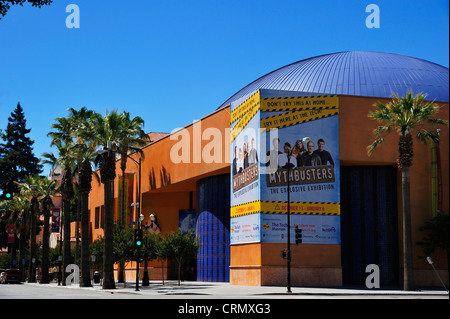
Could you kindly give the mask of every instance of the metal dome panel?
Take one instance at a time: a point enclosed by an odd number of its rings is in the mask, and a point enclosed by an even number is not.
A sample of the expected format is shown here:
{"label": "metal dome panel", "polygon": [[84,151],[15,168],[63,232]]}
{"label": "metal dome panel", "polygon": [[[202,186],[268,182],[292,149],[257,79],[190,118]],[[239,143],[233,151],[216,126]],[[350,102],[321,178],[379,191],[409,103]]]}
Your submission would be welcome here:
{"label": "metal dome panel", "polygon": [[328,54],[310,58],[293,63],[262,76],[239,91],[223,103],[220,107],[225,106],[249,93],[259,89],[269,89],[319,93],[320,94],[336,94],[391,98],[393,93],[403,96],[408,90],[412,89],[414,94],[421,92],[427,95],[427,100],[449,102],[449,69],[445,67],[425,60],[398,54],[362,51],[352,51]]}

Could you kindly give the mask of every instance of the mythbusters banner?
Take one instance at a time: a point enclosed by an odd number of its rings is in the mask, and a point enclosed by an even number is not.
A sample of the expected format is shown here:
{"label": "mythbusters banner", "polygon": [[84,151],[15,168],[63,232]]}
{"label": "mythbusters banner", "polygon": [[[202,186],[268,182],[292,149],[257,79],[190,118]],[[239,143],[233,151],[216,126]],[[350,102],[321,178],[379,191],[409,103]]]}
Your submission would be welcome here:
{"label": "mythbusters banner", "polygon": [[337,96],[319,96],[307,93],[269,90],[259,90],[231,104],[231,152],[233,160],[231,166],[231,244],[237,244],[255,242],[285,242],[287,234],[287,184],[289,178],[290,186],[290,196],[291,226],[297,226],[303,229],[304,243],[340,244],[340,198],[338,117],[339,113],[339,101]]}

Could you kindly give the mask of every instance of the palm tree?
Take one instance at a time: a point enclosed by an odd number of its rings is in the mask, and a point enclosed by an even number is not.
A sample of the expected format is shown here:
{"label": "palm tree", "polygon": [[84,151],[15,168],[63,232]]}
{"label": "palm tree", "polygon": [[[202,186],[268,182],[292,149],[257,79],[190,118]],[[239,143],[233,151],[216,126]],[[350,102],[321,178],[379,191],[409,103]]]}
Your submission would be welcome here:
{"label": "palm tree", "polygon": [[40,186],[42,195],[41,203],[42,211],[44,215],[43,235],[42,258],[42,274],[40,283],[45,284],[50,282],[48,274],[49,264],[49,237],[50,235],[49,230],[49,226],[51,211],[53,207],[52,196],[54,196],[56,192],[56,181],[51,181],[47,178],[43,178],[40,182]]}
{"label": "palm tree", "polygon": [[8,224],[14,224],[16,233],[16,236],[19,240],[19,270],[22,282],[25,279],[23,274],[24,270],[24,266],[21,261],[25,259],[25,255],[26,243],[30,230],[30,216],[29,212],[30,202],[28,198],[20,194],[15,194],[11,201],[3,201],[2,206],[7,212],[11,212],[8,219]]}
{"label": "palm tree", "polygon": [[24,196],[30,198],[30,205],[29,209],[30,217],[30,254],[29,273],[29,277],[28,282],[36,282],[36,272],[35,263],[31,262],[32,260],[36,260],[36,235],[37,221],[40,213],[39,204],[40,190],[39,186],[40,182],[40,178],[37,174],[36,176],[26,176],[24,183],[17,183],[20,187],[20,193]]}
{"label": "palm tree", "polygon": [[[46,134],[52,138],[51,146],[56,146],[58,150],[58,157],[54,156],[53,154],[45,153],[42,156],[47,159],[42,162],[61,166],[63,170],[63,178],[59,188],[62,196],[64,218],[63,219],[64,224],[63,228],[64,232],[63,245],[63,270],[71,263],[70,240],[70,201],[74,198],[73,181],[73,174],[75,167],[75,159],[71,151],[74,142],[73,141],[72,133],[75,129],[73,121],[69,118],[60,117],[55,119],[55,123],[51,124],[54,130]],[[65,271],[62,271],[63,275],[63,285],[65,285]]]}
{"label": "palm tree", "polygon": [[[120,166],[122,173],[122,184],[120,216],[120,227],[122,228],[126,226],[125,208],[125,172],[129,151],[132,150],[142,153],[142,151],[135,146],[142,146],[146,145],[150,138],[142,129],[144,122],[141,117],[137,116],[132,119],[131,120],[129,112],[124,111],[121,115],[122,119],[120,130],[118,152],[120,155]],[[124,263],[120,262],[119,282],[124,282]]]}
{"label": "palm tree", "polygon": [[104,225],[104,239],[103,262],[103,289],[115,289],[114,276],[113,241],[114,213],[114,182],[116,175],[115,151],[119,140],[121,123],[124,118],[115,110],[103,117],[97,113],[93,120],[94,129],[96,134],[96,140],[98,144],[103,146],[103,152],[97,156],[95,162],[98,166],[100,171],[101,181],[104,185],[104,216],[105,220]]}
{"label": "palm tree", "polygon": [[436,135],[431,134],[422,126],[431,125],[447,125],[447,121],[431,117],[439,111],[439,106],[432,102],[425,102],[426,95],[420,93],[414,96],[410,90],[405,97],[399,98],[394,93],[394,99],[385,105],[378,102],[373,105],[379,110],[369,112],[369,117],[378,121],[380,125],[373,131],[378,138],[371,144],[367,147],[369,157],[375,148],[383,143],[386,135],[394,131],[399,132],[399,156],[397,160],[397,164],[402,173],[403,219],[403,244],[404,254],[403,258],[404,270],[404,280],[403,284],[404,290],[413,290],[415,286],[414,282],[412,248],[411,221],[410,194],[410,174],[409,169],[412,165],[413,151],[413,146],[412,131],[417,130],[417,138],[424,143],[431,139],[435,139]]}
{"label": "palm tree", "polygon": [[119,139],[119,143],[118,152],[120,155],[120,167],[122,171],[122,196],[121,219],[122,223],[124,223],[125,213],[124,201],[125,197],[125,193],[124,189],[125,185],[125,172],[128,156],[127,156],[130,149],[137,151],[140,151],[135,146],[145,146],[150,140],[149,136],[143,131],[144,122],[141,117],[137,116],[132,119],[131,120],[129,112],[124,111],[122,114],[123,119],[121,125],[121,129]]}
{"label": "palm tree", "polygon": [[94,112],[84,112],[83,110],[84,116],[79,118],[74,135],[77,139],[77,141],[73,148],[79,167],[79,191],[81,211],[81,235],[82,239],[81,256],[81,273],[82,277],[81,286],[86,287],[91,286],[89,256],[89,211],[88,207],[89,203],[89,195],[91,188],[92,177],[93,173],[91,163],[95,158],[97,144],[95,140],[95,133],[92,119],[94,118]]}
{"label": "palm tree", "polygon": [[[76,164],[74,174],[78,174],[79,177],[82,168],[82,164],[85,159],[88,161],[90,167],[90,161],[93,160],[92,153],[89,151],[90,145],[86,145],[84,140],[89,137],[81,138],[80,134],[90,126],[87,124],[95,112],[84,107],[79,110],[70,107],[68,110],[68,118],[71,124],[72,128],[71,136],[74,141],[73,146],[69,151],[73,153]],[[76,207],[77,205],[76,224],[76,238],[75,259],[77,263],[78,261],[77,255],[79,250],[79,223],[81,212],[81,205],[82,207],[81,198],[82,196],[79,182],[75,182],[74,186],[77,193],[77,200]],[[87,191],[86,187],[84,187],[83,192],[90,192],[90,183]],[[88,199],[88,195],[84,194],[85,200],[86,202]],[[90,175],[88,179],[89,184],[91,180],[91,176]],[[92,143],[86,142],[88,144]],[[89,271],[87,275],[89,276]],[[92,174],[91,169],[90,172]]]}

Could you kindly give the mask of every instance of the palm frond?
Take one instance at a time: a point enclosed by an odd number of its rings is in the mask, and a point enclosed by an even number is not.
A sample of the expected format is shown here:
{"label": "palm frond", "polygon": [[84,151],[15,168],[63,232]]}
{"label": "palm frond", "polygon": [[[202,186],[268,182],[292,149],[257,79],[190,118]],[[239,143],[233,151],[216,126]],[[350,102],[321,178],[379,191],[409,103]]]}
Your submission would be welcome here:
{"label": "palm frond", "polygon": [[391,132],[391,128],[393,127],[386,125],[388,126],[379,126],[374,130],[374,134],[377,136],[381,135],[387,133],[385,134],[389,134]]}
{"label": "palm frond", "polygon": [[367,152],[368,156],[372,156],[371,155],[375,148],[384,143],[384,137],[382,137],[377,139],[373,142],[373,143],[367,146]]}

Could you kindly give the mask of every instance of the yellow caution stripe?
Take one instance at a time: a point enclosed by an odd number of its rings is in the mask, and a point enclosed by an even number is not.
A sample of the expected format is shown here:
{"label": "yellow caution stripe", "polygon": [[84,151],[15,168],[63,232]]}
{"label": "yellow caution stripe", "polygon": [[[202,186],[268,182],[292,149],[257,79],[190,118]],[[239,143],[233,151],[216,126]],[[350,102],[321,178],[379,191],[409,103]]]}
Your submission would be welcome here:
{"label": "yellow caution stripe", "polygon": [[339,100],[338,96],[334,95],[328,95],[326,96],[310,96],[288,97],[264,98],[261,99],[261,111],[264,112],[280,111],[295,110],[311,107],[334,108],[339,108]]}
{"label": "yellow caution stripe", "polygon": [[[321,215],[340,215],[340,203],[322,202],[290,202],[290,213],[293,214]],[[261,213],[270,214],[283,214],[287,213],[287,201],[261,201]]]}
{"label": "yellow caution stripe", "polygon": [[241,216],[257,213],[261,212],[260,211],[261,205],[260,207],[261,201],[257,200],[258,201],[254,201],[237,205],[231,207],[230,210],[230,216],[231,218]]}
{"label": "yellow caution stripe", "polygon": [[269,129],[272,128],[282,128],[307,122],[324,118],[331,116],[338,115],[340,111],[336,108],[322,108],[313,108],[306,110],[286,112],[261,119],[261,128]]}
{"label": "yellow caution stripe", "polygon": [[[287,214],[287,201],[259,201],[259,200],[232,206],[230,209],[230,218],[258,213],[269,214]],[[340,203],[322,202],[290,202],[290,214],[316,215],[340,215]]]}
{"label": "yellow caution stripe", "polygon": [[231,111],[230,122],[230,124],[234,123],[247,113],[251,111],[256,104],[260,105],[260,90],[256,92],[239,105],[238,107]]}
{"label": "yellow caution stripe", "polygon": [[230,138],[231,142],[234,141],[239,134],[245,127],[252,118],[256,115],[259,110],[260,103],[258,101],[252,108],[248,110],[248,111],[236,124],[231,130],[231,136]]}

